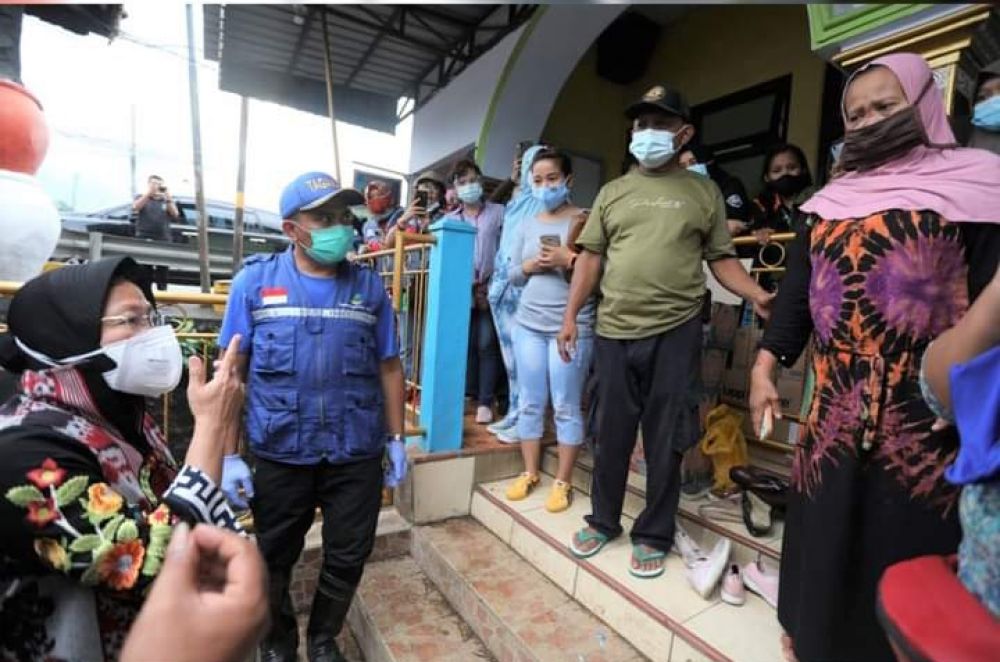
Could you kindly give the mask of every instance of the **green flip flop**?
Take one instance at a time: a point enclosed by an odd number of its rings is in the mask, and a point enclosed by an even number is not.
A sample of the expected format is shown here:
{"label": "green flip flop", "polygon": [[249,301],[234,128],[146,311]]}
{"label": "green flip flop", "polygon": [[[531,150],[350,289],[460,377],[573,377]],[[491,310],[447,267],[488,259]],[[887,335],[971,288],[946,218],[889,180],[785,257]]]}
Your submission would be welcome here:
{"label": "green flip flop", "polygon": [[[640,566],[651,561],[664,560],[667,554],[659,550],[647,551],[643,551],[643,545],[635,544],[632,549],[632,559],[638,562]],[[662,575],[665,569],[665,563],[652,570],[644,570],[641,568],[635,568],[630,561],[629,568],[629,572],[634,576],[640,578],[654,578]]]}
{"label": "green flip flop", "polygon": [[[576,557],[582,559],[591,557],[600,552],[610,539],[610,538],[602,533],[595,531],[589,531],[586,527],[575,534],[569,547],[572,554]],[[583,550],[577,547],[577,544],[584,544],[597,539],[599,544],[593,548],[588,550]]]}

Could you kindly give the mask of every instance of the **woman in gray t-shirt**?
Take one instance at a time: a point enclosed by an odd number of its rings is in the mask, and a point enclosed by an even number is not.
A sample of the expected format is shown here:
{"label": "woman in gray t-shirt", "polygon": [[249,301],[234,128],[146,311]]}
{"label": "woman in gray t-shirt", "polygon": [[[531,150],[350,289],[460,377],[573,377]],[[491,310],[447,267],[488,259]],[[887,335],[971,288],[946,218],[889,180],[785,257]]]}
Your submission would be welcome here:
{"label": "woman in gray t-shirt", "polygon": [[512,243],[508,278],[512,284],[524,286],[516,314],[512,339],[519,380],[519,415],[516,427],[526,470],[508,487],[507,496],[510,500],[524,499],[538,485],[544,417],[550,398],[553,406],[559,453],[557,477],[546,503],[549,512],[559,512],[568,508],[572,491],[569,479],[584,435],[581,399],[591,360],[595,311],[592,299],[581,310],[577,319],[579,334],[575,355],[568,364],[561,359],[556,342],[569,296],[569,279],[576,257],[567,240],[572,220],[584,213],[569,201],[568,194],[573,179],[570,157],[555,150],[545,150],[535,156],[530,170],[532,194],[544,203],[546,211],[522,221]]}

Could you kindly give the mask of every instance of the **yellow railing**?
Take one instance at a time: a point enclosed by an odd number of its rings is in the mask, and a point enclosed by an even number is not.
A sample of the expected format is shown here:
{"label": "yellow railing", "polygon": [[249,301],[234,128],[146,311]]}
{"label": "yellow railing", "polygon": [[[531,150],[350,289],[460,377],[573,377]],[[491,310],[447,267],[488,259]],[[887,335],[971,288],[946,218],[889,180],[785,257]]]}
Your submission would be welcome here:
{"label": "yellow railing", "polygon": [[397,316],[402,358],[406,382],[406,401],[407,425],[420,429],[421,374],[423,359],[423,342],[427,311],[427,301],[430,249],[437,239],[427,234],[395,233],[394,246],[388,249],[364,253],[353,259],[357,262],[366,263],[378,272],[390,297]]}
{"label": "yellow railing", "polygon": [[[362,255],[357,261],[370,261],[373,265],[378,258],[393,257],[390,271],[380,272],[392,297],[401,333],[409,340],[408,348],[412,355],[409,360],[410,370],[407,381],[407,416],[405,435],[418,437],[426,431],[419,425],[420,369],[422,357],[422,342],[426,311],[429,258],[429,248],[437,241],[433,236],[399,233],[395,249]],[[161,310],[168,316],[186,356],[200,354],[207,364],[216,353],[218,332],[193,331],[194,325],[183,304],[225,307],[229,295],[194,292],[155,291],[154,295]],[[177,390],[162,397],[162,430],[169,444],[171,432],[170,412],[172,407],[171,400],[179,394]],[[21,283],[10,281],[0,281],[0,297],[12,297],[21,287]],[[7,325],[0,323],[0,334],[7,331]]]}

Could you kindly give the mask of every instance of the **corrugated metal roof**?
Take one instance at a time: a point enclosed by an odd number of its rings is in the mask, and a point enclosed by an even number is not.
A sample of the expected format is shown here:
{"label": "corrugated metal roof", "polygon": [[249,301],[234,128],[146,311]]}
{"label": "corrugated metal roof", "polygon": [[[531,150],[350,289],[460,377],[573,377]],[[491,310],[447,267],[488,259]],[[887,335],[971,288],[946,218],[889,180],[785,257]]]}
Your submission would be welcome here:
{"label": "corrugated metal roof", "polygon": [[237,5],[204,5],[204,41],[206,57],[220,62],[220,87],[225,90],[326,115],[326,100],[323,25],[326,21],[332,59],[335,107],[338,119],[383,131],[392,131],[399,120],[399,99],[405,96],[414,100],[411,110],[419,107],[468,65],[529,18],[536,6],[532,5]]}

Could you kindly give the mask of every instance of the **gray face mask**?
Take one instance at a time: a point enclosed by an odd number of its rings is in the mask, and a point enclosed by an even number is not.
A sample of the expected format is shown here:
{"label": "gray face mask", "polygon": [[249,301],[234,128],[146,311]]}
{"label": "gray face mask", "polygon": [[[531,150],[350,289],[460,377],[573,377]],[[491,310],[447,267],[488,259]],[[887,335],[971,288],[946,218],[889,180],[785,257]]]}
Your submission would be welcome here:
{"label": "gray face mask", "polygon": [[167,324],[151,328],[127,339],[105,346],[91,352],[56,360],[30,348],[15,337],[15,343],[26,354],[42,364],[52,367],[79,365],[94,357],[104,355],[115,362],[116,367],[102,374],[110,389],[123,393],[148,397],[157,397],[176,389],[182,375],[183,359],[180,347],[172,327]]}

